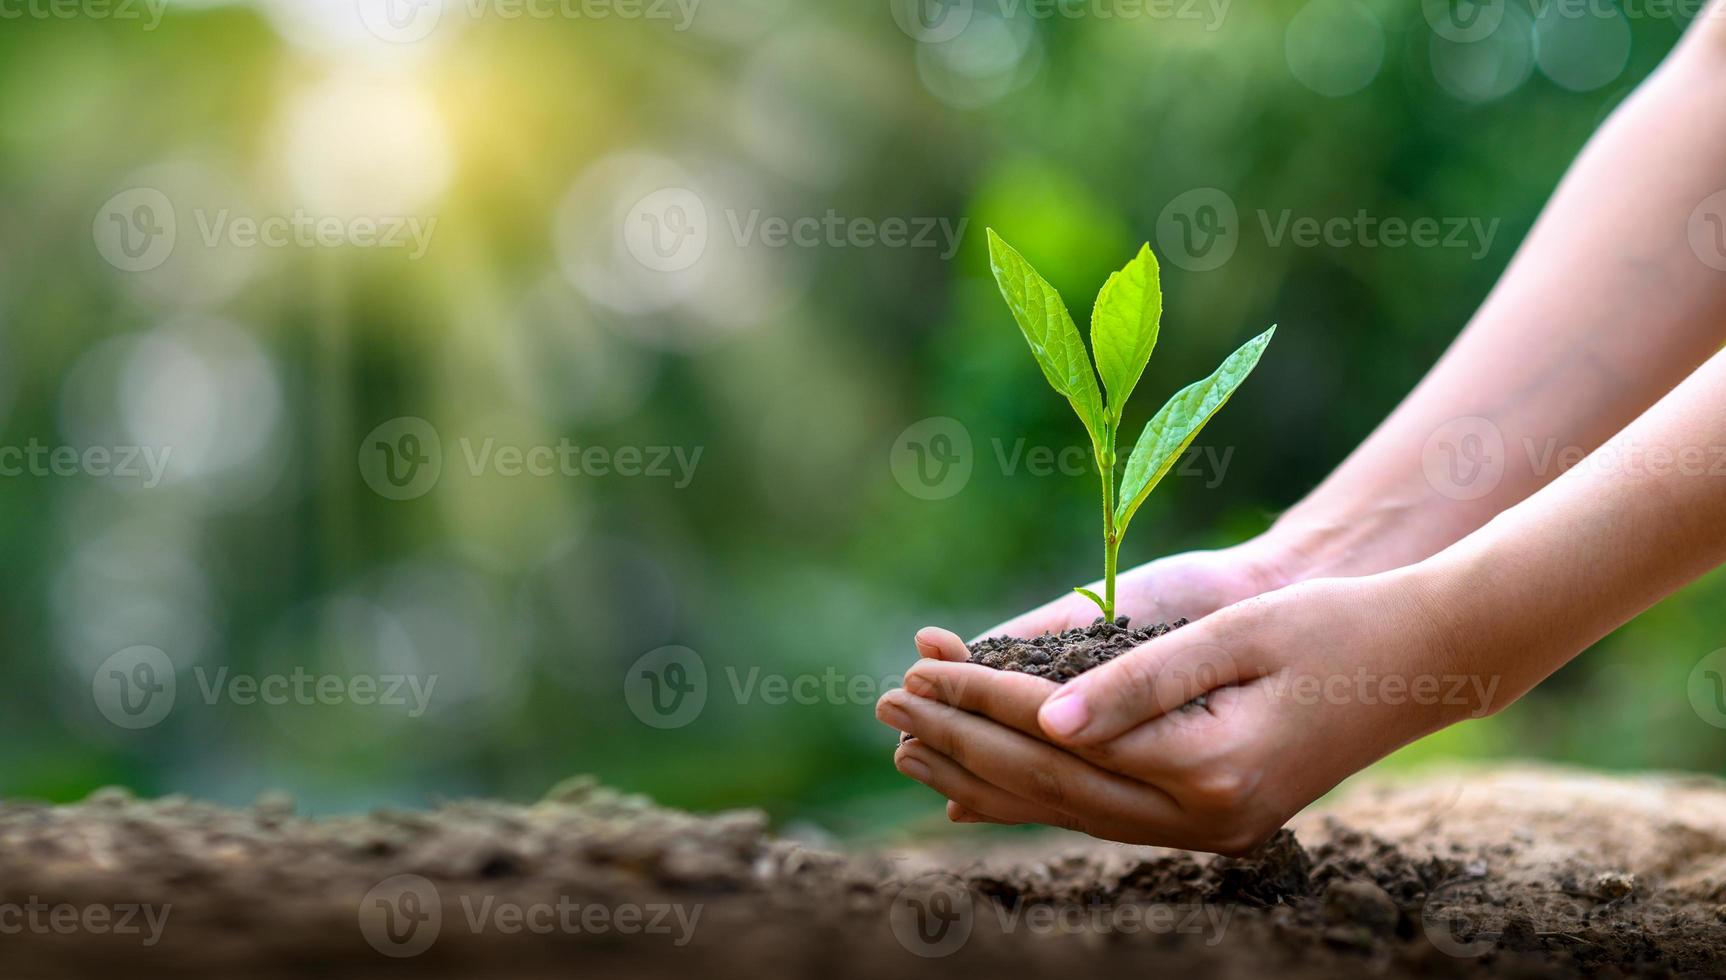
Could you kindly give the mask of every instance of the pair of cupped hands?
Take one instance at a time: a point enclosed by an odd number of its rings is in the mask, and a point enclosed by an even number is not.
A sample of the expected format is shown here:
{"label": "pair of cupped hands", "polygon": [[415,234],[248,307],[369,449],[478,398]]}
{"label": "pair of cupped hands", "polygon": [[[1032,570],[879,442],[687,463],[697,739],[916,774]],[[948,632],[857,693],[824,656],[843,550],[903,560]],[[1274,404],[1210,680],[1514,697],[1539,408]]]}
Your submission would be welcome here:
{"label": "pair of cupped hands", "polygon": [[[946,797],[948,818],[956,822],[1048,824],[1116,841],[1236,854],[1249,851],[1342,779],[1409,741],[1489,707],[1437,696],[1410,697],[1409,684],[1436,677],[1455,658],[1422,571],[1415,567],[1363,577],[1314,579],[1287,585],[1251,543],[1231,549],[1175,555],[1137,568],[1118,579],[1118,611],[1140,626],[1186,617],[1194,620],[1064,684],[968,663],[966,643],[950,630],[926,627],[914,638],[920,659],[876,705],[879,721],[908,735],[894,755],[897,769]],[[1091,601],[1074,593],[1007,622],[985,634],[1030,637],[1093,623],[1099,611]]]}

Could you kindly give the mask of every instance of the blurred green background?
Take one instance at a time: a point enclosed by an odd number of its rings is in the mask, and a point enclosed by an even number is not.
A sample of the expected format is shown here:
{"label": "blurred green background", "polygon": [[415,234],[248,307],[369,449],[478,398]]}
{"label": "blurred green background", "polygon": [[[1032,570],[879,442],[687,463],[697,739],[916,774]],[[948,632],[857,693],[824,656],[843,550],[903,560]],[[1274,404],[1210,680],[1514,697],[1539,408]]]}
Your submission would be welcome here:
{"label": "blurred green background", "polygon": [[[1148,239],[1164,258],[1164,337],[1129,417],[1137,419],[1271,321],[1283,325],[1260,371],[1202,438],[1228,466],[1168,480],[1136,522],[1122,561],[1241,540],[1319,481],[1414,384],[1483,299],[1572,157],[1611,108],[1661,61],[1686,24],[1603,0],[1576,18],[1500,3],[1490,35],[1459,41],[1464,6],[1392,0],[1188,4],[726,0],[534,6],[462,0],[441,11],[405,0],[263,0],[45,15],[16,0],[0,26],[0,446],[171,447],[163,480],[27,472],[0,478],[0,793],[64,801],[108,783],[243,802],[280,787],[317,813],[480,793],[528,799],[573,772],[698,809],[746,804],[852,835],[939,816],[937,800],[893,772],[873,698],[911,659],[910,633],[927,622],[971,632],[1098,574],[1094,476],[1002,466],[997,448],[1079,446],[1078,423],[1043,383],[989,280],[982,227],[994,225],[1060,287],[1082,323],[1099,283]],[[1688,706],[1685,678],[1723,636],[1722,580],[1714,575],[1626,627],[1502,716],[1449,730],[1390,759],[1518,755],[1623,767],[1722,769],[1726,745]],[[583,473],[511,476],[466,457],[494,446],[675,447],[700,454],[692,479]],[[424,710],[356,703],[247,704],[203,691],[218,675],[277,676],[437,678]],[[1273,234],[1281,217],[1350,218],[1475,219],[1496,233],[1454,248],[1348,241],[1304,247]],[[704,707],[680,728],[646,725],[625,696],[632,663],[670,644],[694,650],[707,674]],[[158,724],[125,729],[100,711],[104,663],[139,644],[165,652],[178,682],[174,707]],[[424,419],[443,451],[436,485],[401,500],[375,490],[364,467],[370,432],[401,417]],[[889,462],[906,428],[930,417],[954,418],[971,441],[972,473],[956,493],[928,500]],[[228,221],[298,215],[338,223],[335,239],[253,244]],[[763,676],[823,678],[832,669],[841,693],[772,705],[755,685]],[[430,230],[423,252],[361,243],[364,218]],[[1193,217],[1225,238],[1226,262],[1179,252]],[[829,231],[828,214],[883,231],[904,220],[913,240],[892,244]],[[773,243],[770,218],[822,220],[803,240]],[[172,250],[142,250],[173,218]]]}

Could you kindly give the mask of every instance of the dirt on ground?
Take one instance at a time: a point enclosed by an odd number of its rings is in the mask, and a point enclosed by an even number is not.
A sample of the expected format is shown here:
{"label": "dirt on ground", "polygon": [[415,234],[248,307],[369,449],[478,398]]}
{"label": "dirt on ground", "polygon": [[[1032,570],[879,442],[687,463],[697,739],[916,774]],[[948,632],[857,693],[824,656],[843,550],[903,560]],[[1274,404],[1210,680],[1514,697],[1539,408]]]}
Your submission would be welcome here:
{"label": "dirt on ground", "polygon": [[994,970],[1009,975],[1143,975],[1146,970],[1203,970],[1222,975],[1530,976],[1723,975],[1726,964],[1726,783],[1695,777],[1612,777],[1578,772],[1516,769],[1430,774],[1407,784],[1364,783],[1306,814],[1250,860],[1109,844],[1060,832],[987,831],[890,849],[844,852],[776,838],[758,812],[693,816],[575,779],[531,806],[491,801],[452,802],[436,810],[306,820],[283,798],[239,810],[175,797],[145,802],[110,789],[74,805],[4,804],[0,816],[0,976],[128,975],[371,976],[399,971],[427,976],[911,976]]}

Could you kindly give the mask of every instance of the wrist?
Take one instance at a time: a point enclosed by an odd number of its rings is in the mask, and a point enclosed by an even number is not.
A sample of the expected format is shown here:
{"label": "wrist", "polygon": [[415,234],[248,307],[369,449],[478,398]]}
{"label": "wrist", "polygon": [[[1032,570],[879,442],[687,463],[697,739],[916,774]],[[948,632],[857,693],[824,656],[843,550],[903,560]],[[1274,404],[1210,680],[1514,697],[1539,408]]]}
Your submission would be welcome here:
{"label": "wrist", "polygon": [[1278,588],[1310,579],[1355,577],[1387,571],[1424,555],[1404,555],[1397,546],[1399,529],[1408,527],[1409,509],[1393,505],[1377,505],[1344,515],[1305,512],[1298,507],[1279,518],[1272,527],[1249,543],[1256,562],[1264,568],[1264,575]]}
{"label": "wrist", "polygon": [[[1443,726],[1492,714],[1511,704],[1535,682],[1519,675],[1533,651],[1534,636],[1514,639],[1506,634],[1505,613],[1514,617],[1515,602],[1507,602],[1507,591],[1494,583],[1499,570],[1489,554],[1478,548],[1454,547],[1415,563],[1380,575],[1388,595],[1402,599],[1407,615],[1411,651],[1421,660],[1411,668],[1442,677],[1448,690],[1438,706]],[[1520,651],[1515,661],[1497,654],[1506,650]]]}

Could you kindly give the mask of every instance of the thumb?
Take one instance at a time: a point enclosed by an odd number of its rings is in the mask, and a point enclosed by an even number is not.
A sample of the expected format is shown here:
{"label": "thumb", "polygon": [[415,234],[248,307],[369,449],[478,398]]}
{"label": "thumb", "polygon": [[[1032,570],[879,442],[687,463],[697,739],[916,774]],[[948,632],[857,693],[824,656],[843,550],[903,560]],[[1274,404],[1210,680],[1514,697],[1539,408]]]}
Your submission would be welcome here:
{"label": "thumb", "polygon": [[1208,620],[1152,640],[1066,683],[1041,706],[1038,716],[1039,726],[1053,741],[1074,745],[1090,745],[1109,740],[1144,723],[1170,713],[1213,690],[1256,676],[1244,670],[1240,659],[1205,626],[1216,621]]}
{"label": "thumb", "polygon": [[959,662],[963,662],[969,659],[969,650],[964,641],[952,631],[936,627],[924,627],[917,632],[913,639],[920,658]]}

